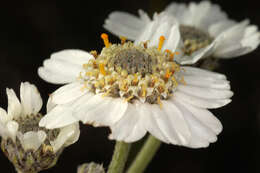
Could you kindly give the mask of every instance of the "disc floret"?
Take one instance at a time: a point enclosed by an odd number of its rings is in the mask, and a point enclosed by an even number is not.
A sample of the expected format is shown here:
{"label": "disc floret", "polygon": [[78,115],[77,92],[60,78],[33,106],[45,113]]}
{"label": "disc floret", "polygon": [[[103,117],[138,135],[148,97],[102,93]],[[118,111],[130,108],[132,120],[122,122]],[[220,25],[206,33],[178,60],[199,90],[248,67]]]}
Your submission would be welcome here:
{"label": "disc floret", "polygon": [[108,42],[107,37],[102,34],[102,38],[106,38],[104,40],[105,46],[99,55],[82,66],[84,70],[80,73],[79,80],[85,83],[84,89],[87,89],[96,94],[102,94],[102,96],[118,97],[125,98],[127,102],[132,102],[137,99],[143,102],[147,102],[151,104],[158,103],[162,100],[168,99],[175,90],[181,77],[179,71],[182,69],[173,60],[173,53],[169,51],[162,51],[161,48],[165,38],[161,37],[159,41],[159,48],[154,47],[148,48],[145,43],[136,45],[131,42],[122,41],[124,42],[121,44],[112,44]]}

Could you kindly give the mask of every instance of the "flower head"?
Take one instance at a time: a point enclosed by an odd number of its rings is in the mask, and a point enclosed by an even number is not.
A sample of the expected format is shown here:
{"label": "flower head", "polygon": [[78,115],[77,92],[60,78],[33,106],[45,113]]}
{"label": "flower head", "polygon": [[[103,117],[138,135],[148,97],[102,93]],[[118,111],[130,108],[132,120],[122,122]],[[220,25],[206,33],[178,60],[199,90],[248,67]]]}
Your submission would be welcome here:
{"label": "flower head", "polygon": [[[38,172],[44,169],[47,169],[54,166],[59,156],[65,147],[77,141],[79,134],[79,129],[78,124],[72,124],[69,126],[59,129],[50,130],[39,126],[38,124],[43,115],[39,112],[42,106],[42,100],[37,88],[33,85],[27,82],[21,83],[20,92],[21,103],[12,89],[8,89],[6,90],[8,98],[8,109],[7,113],[4,109],[0,108],[0,134],[2,138],[1,147],[5,154],[14,165],[18,171],[31,173],[32,172]],[[50,101],[48,105],[49,109],[53,106]]]}
{"label": "flower head", "polygon": [[[249,20],[245,20],[239,23],[227,18],[227,14],[223,12],[218,5],[212,4],[206,0],[199,3],[191,3],[187,4],[181,3],[172,3],[160,14],[155,13],[152,20],[149,18],[147,14],[142,11],[139,11],[140,18],[124,12],[112,12],[106,20],[104,26],[109,31],[118,36],[124,36],[138,43],[142,41],[151,40],[151,46],[154,46],[154,42],[159,35],[164,35],[169,34],[173,27],[173,25],[177,25],[182,41],[178,46],[183,54],[180,59],[175,59],[182,64],[192,64],[203,58],[211,56],[218,58],[228,58],[237,57],[248,53],[257,48],[260,42],[260,33],[256,25],[249,25]],[[171,50],[170,47],[165,47]],[[169,35],[169,41],[171,38]]]}
{"label": "flower head", "polygon": [[[44,61],[44,66],[39,68],[38,73],[45,80],[52,83],[69,83],[54,92],[50,97],[57,106],[51,111],[41,120],[40,125],[50,129],[64,126],[79,121],[97,126],[109,126],[111,130],[110,139],[115,139],[120,141],[131,142],[139,140],[148,132],[163,142],[195,148],[208,146],[210,142],[215,142],[217,139],[216,135],[222,131],[222,124],[206,109],[222,107],[230,102],[230,98],[233,94],[230,90],[230,86],[224,75],[192,67],[184,67],[177,64],[174,60],[174,52],[162,49],[164,43],[169,43],[166,36],[158,38],[157,43],[158,47],[149,47],[149,42],[144,42],[137,45],[123,40],[121,45],[116,44],[106,43],[108,38],[103,36],[106,47],[102,50],[100,54],[94,53],[89,53],[77,50],[66,50],[53,54],[50,59]],[[179,41],[179,36],[171,40],[172,44],[177,45]]]}

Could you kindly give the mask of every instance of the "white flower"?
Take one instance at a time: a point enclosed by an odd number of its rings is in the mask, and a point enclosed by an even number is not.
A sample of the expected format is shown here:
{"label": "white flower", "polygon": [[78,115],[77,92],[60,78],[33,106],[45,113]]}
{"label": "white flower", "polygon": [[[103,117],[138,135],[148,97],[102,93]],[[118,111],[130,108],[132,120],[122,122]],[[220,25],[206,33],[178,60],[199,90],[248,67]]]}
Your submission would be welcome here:
{"label": "white flower", "polygon": [[[52,101],[58,105],[41,120],[40,125],[50,129],[65,126],[78,121],[96,126],[109,126],[111,129],[110,139],[128,142],[133,142],[139,140],[148,132],[163,142],[195,148],[206,147],[212,142],[217,141],[217,135],[222,131],[222,126],[218,119],[207,109],[218,108],[227,104],[231,101],[230,98],[233,94],[230,90],[229,82],[224,75],[192,67],[181,67],[172,60],[173,56],[173,52],[164,52],[154,47],[150,48],[146,47],[147,43],[135,45],[130,42],[124,43],[120,45],[111,44],[106,40],[106,46],[99,55],[95,53],[90,54],[86,52],[78,50],[65,50],[52,54],[50,59],[45,60],[42,67],[37,70],[40,77],[49,82],[56,84],[67,84],[57,90],[50,96]],[[179,41],[179,37],[174,37],[171,42],[176,46]],[[162,38],[158,46],[162,46]],[[173,28],[173,32],[177,32]],[[107,39],[104,35],[103,39]]]}
{"label": "white flower", "polygon": [[[78,124],[74,124],[55,130],[50,130],[37,126],[42,116],[39,112],[43,103],[40,95],[36,87],[28,82],[23,82],[20,87],[20,95],[21,103],[18,99],[15,93],[12,89],[6,89],[8,100],[8,108],[7,113],[4,109],[0,108],[0,135],[2,138],[2,148],[10,160],[18,170],[25,171],[32,170],[37,172],[41,170],[42,166],[44,170],[49,166],[53,166],[53,162],[55,163],[63,148],[76,142],[78,139],[80,133]],[[49,109],[54,106],[49,100],[48,105]],[[34,161],[27,162],[30,157],[34,157]],[[16,163],[18,159],[19,164]],[[52,152],[52,157],[50,156]]]}
{"label": "white flower", "polygon": [[[136,44],[137,42],[150,40],[152,46],[156,40],[156,36],[169,34],[173,24],[177,23],[183,42],[179,44],[179,48],[183,51],[186,56],[182,56],[181,59],[177,59],[178,62],[182,64],[192,64],[198,61],[199,59],[211,56],[218,58],[228,58],[237,57],[248,53],[256,49],[260,42],[260,34],[256,25],[249,25],[249,20],[247,19],[239,23],[234,21],[235,20],[228,19],[227,15],[221,10],[219,6],[206,1],[198,3],[193,2],[188,4],[180,3],[172,3],[160,14],[155,13],[152,20],[148,16],[147,14],[140,10],[139,13],[139,17],[123,12],[117,12],[119,11],[112,12],[106,20],[104,26],[107,30],[118,36],[124,36],[131,40],[135,40]],[[171,47],[167,47],[165,48],[172,50]]]}

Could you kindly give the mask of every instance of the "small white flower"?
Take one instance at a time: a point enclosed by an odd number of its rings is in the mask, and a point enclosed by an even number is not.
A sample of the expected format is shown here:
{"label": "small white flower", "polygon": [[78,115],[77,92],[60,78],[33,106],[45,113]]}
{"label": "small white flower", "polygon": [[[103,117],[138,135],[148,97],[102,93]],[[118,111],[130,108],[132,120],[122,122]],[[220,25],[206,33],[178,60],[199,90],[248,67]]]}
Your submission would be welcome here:
{"label": "small white flower", "polygon": [[[107,30],[118,36],[124,36],[131,40],[135,40],[136,44],[137,42],[151,40],[151,45],[153,45],[159,35],[167,36],[172,28],[172,25],[176,25],[179,29],[181,36],[183,42],[178,45],[180,49],[184,52],[184,56],[176,60],[182,64],[192,64],[203,58],[211,56],[218,58],[231,58],[240,56],[248,53],[256,49],[260,42],[260,34],[256,25],[249,25],[249,20],[247,19],[239,23],[232,20],[227,17],[226,13],[223,12],[218,5],[212,4],[207,1],[203,1],[199,3],[192,2],[188,4],[180,3],[172,3],[160,14],[155,13],[152,20],[149,18],[147,14],[140,10],[139,13],[139,18],[125,12],[117,12],[119,11],[112,12],[106,20],[104,26]],[[165,48],[172,50],[170,46]],[[169,37],[167,41],[170,41],[171,37]]]}
{"label": "small white flower", "polygon": [[[55,163],[63,148],[76,142],[78,139],[80,133],[78,124],[72,124],[63,128],[54,130],[49,130],[38,126],[38,124],[42,116],[39,112],[43,103],[40,94],[35,86],[27,82],[23,82],[20,87],[20,95],[21,103],[18,99],[14,91],[7,88],[6,91],[8,98],[8,109],[7,113],[4,109],[0,108],[0,135],[2,138],[2,149],[13,163],[16,168],[22,172],[31,170],[32,171],[41,171],[41,165],[45,170],[49,166],[53,166],[53,162]],[[49,101],[48,106],[49,108],[54,104]],[[36,160],[34,161],[26,162],[32,158]],[[19,164],[17,164],[17,160],[19,160]]]}
{"label": "small white flower", "polygon": [[[173,61],[173,53],[161,50],[163,39],[161,39],[158,49],[154,47],[148,48],[146,43],[138,45],[123,41],[122,45],[110,44],[104,34],[103,36],[106,46],[99,55],[95,52],[91,54],[80,50],[65,50],[52,54],[50,59],[45,60],[42,67],[37,70],[40,77],[49,82],[56,84],[67,84],[57,90],[50,96],[52,101],[58,105],[41,120],[40,125],[50,129],[65,126],[78,121],[96,126],[109,126],[111,129],[110,139],[115,139],[120,141],[131,142],[139,140],[148,132],[163,142],[195,148],[206,147],[212,142],[217,141],[217,134],[221,133],[222,127],[221,123],[206,109],[219,108],[231,102],[230,97],[234,94],[230,90],[229,82],[224,75],[192,67],[181,67]],[[172,40],[173,45],[177,45],[179,41],[179,36]],[[173,29],[172,32],[177,31]]]}

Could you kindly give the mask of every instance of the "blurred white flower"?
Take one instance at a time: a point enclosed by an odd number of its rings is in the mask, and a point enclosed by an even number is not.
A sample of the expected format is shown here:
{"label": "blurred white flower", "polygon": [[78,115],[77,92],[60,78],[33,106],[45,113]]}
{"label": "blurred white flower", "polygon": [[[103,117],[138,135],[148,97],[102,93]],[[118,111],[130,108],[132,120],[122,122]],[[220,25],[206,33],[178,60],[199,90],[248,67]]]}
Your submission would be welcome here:
{"label": "blurred white flower", "polygon": [[[95,51],[90,54],[81,50],[65,50],[52,54],[50,59],[45,60],[42,67],[38,69],[39,76],[48,82],[56,84],[67,84],[54,92],[50,97],[51,101],[58,105],[41,120],[40,125],[50,129],[65,126],[78,121],[96,126],[109,126],[111,130],[110,139],[128,142],[133,142],[139,140],[148,132],[163,142],[195,148],[206,147],[212,142],[217,141],[217,135],[222,131],[222,125],[207,108],[218,108],[228,104],[233,93],[230,89],[229,81],[227,81],[225,75],[192,67],[180,66],[173,61],[173,53],[168,50],[162,51],[164,37],[160,37],[158,48],[154,47],[148,48],[149,42],[137,45],[122,40],[122,45],[114,44],[109,43],[107,36],[102,34],[106,46],[99,55]],[[169,43],[177,46],[180,38],[174,29],[170,32],[171,42],[166,41],[164,45]]]}
{"label": "blurred white flower", "polygon": [[[150,40],[152,47],[159,35],[164,35],[168,40],[173,39],[169,35],[173,25],[177,25],[182,39],[182,42],[178,45],[184,55],[175,60],[182,64],[192,64],[203,58],[212,56],[216,58],[231,58],[240,56],[248,53],[256,49],[260,42],[260,34],[256,25],[249,25],[249,20],[247,19],[241,22],[237,22],[228,18],[226,14],[221,10],[219,6],[206,1],[196,3],[192,2],[188,4],[182,3],[172,3],[160,14],[155,13],[152,20],[149,18],[147,14],[140,10],[139,11],[139,17],[129,14],[130,13],[116,11],[111,13],[105,21],[104,28],[105,28],[112,33],[118,36],[124,36],[131,40],[133,40],[137,43],[144,41]],[[164,46],[168,49],[172,50],[171,47]]]}
{"label": "blurred white flower", "polygon": [[[40,95],[36,87],[28,82],[23,82],[20,87],[20,95],[21,103],[18,99],[14,91],[7,88],[6,91],[8,98],[8,108],[7,113],[4,109],[0,108],[0,135],[2,138],[2,149],[7,156],[17,169],[23,172],[30,171],[37,172],[43,169],[45,169],[53,165],[64,148],[65,147],[72,144],[77,141],[80,133],[78,124],[72,124],[69,126],[64,127],[60,129],[50,130],[38,126],[38,124],[43,115],[39,113],[43,103]],[[51,107],[51,102],[49,100],[48,107]],[[20,163],[18,165],[17,159]]]}

